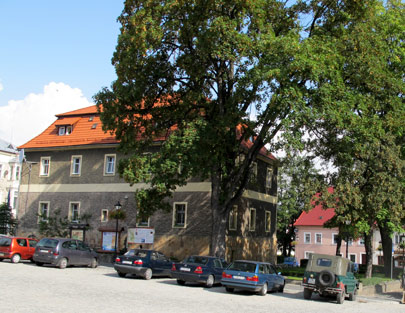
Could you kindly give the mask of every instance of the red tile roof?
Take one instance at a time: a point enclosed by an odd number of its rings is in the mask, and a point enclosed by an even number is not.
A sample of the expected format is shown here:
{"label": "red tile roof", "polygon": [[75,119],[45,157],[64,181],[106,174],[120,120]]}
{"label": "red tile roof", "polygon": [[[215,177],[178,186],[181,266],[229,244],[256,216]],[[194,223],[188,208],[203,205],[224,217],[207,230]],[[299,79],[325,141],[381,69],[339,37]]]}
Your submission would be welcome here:
{"label": "red tile roof", "polygon": [[[322,204],[318,204],[311,210],[307,212],[302,212],[301,214],[294,224],[294,226],[322,226],[335,215],[335,210],[334,208],[330,208],[324,209]],[[329,188],[328,190],[331,194],[333,192],[333,188]],[[318,193],[315,197],[319,196],[319,194]]]}

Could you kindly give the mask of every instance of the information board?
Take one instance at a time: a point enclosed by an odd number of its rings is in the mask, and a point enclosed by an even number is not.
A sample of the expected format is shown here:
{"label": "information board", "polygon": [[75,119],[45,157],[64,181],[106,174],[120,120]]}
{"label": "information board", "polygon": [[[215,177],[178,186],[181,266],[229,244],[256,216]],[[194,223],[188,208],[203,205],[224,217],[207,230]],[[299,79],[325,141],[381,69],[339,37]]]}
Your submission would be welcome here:
{"label": "information board", "polygon": [[143,244],[153,244],[154,242],[154,236],[155,230],[152,228],[128,228],[128,243]]}

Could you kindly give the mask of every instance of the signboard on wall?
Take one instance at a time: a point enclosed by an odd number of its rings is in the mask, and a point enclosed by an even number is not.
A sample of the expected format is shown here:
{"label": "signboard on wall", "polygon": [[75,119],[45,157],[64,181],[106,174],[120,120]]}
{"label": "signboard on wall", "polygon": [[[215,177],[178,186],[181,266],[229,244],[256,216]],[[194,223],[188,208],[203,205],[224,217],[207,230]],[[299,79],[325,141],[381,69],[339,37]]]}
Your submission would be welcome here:
{"label": "signboard on wall", "polygon": [[128,243],[143,244],[153,244],[154,242],[154,236],[155,230],[152,228],[128,228]]}
{"label": "signboard on wall", "polygon": [[102,232],[102,250],[107,251],[115,251],[115,241],[116,233],[114,232]]}

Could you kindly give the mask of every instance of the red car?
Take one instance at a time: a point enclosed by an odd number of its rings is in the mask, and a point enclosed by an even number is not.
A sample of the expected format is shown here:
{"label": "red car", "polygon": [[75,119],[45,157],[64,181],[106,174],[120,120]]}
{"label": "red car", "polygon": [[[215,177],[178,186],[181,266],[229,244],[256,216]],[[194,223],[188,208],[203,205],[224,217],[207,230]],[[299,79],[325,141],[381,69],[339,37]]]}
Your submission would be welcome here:
{"label": "red car", "polygon": [[12,263],[17,263],[21,260],[32,260],[33,255],[35,251],[36,243],[37,245],[38,240],[32,238],[20,237],[14,237],[2,236],[0,239],[0,261],[3,261],[5,259],[10,259]]}

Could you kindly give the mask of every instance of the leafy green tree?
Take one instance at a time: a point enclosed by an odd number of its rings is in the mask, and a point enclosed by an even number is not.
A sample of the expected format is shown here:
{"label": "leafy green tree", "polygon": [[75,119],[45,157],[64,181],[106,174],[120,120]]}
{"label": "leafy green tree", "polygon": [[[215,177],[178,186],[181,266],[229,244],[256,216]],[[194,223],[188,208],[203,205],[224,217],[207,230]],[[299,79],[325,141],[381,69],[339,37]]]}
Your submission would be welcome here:
{"label": "leafy green tree", "polygon": [[315,167],[313,157],[307,155],[301,156],[298,151],[289,151],[284,158],[280,159],[280,164],[278,182],[278,194],[277,229],[278,248],[282,251],[284,256],[290,256],[292,248],[292,242],[295,241],[295,228],[293,225],[302,212],[307,210],[315,189],[316,184],[320,177],[319,171]]}
{"label": "leafy green tree", "polygon": [[[308,105],[308,88],[311,92],[317,68],[311,52],[316,48],[313,44],[324,46],[324,42],[308,40],[317,28],[344,28],[363,14],[371,0],[357,1],[298,1],[292,2],[277,0],[177,0],[127,0],[123,11],[118,19],[122,26],[113,60],[117,76],[110,89],[105,88],[94,97],[100,109],[104,130],[113,132],[120,141],[120,148],[128,156],[120,165],[121,174],[129,183],[146,182],[151,186],[136,193],[140,214],[151,215],[156,209],[169,208],[163,204],[177,187],[183,185],[193,176],[211,181],[212,235],[210,253],[224,256],[227,218],[232,207],[242,195],[249,180],[251,165],[265,145],[272,151],[286,143],[274,138],[281,130],[290,145],[299,146],[304,126],[313,112]],[[305,14],[313,21],[306,29],[300,26],[300,14]],[[155,142],[161,142],[160,150],[155,149]]]}
{"label": "leafy green tree", "polygon": [[0,234],[5,234],[16,235],[16,232],[18,223],[17,219],[15,219],[12,213],[11,208],[7,203],[4,203],[0,205]]}
{"label": "leafy green tree", "polygon": [[312,96],[312,102],[321,114],[313,123],[315,131],[317,151],[333,163],[337,171],[329,175],[329,183],[335,187],[333,196],[325,192],[323,201],[328,201],[328,205],[335,206],[337,214],[337,222],[341,224],[348,220],[364,236],[367,260],[367,276],[371,276],[372,256],[372,231],[377,222],[383,236],[383,250],[386,257],[391,255],[391,241],[386,239],[391,237],[393,231],[401,229],[405,212],[404,207],[404,176],[405,172],[404,145],[405,114],[404,97],[405,86],[404,81],[405,50],[404,46],[405,32],[405,17],[404,4],[399,1],[380,1],[376,1],[367,11],[362,21],[358,23],[350,23],[347,27],[325,31],[325,29],[314,30],[313,40],[328,41],[329,45],[323,45],[322,49],[317,57],[320,61],[318,67],[317,87]]}

